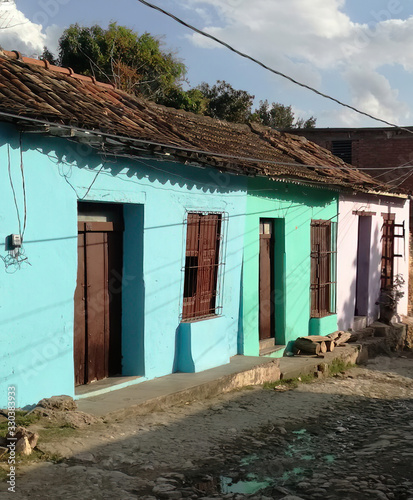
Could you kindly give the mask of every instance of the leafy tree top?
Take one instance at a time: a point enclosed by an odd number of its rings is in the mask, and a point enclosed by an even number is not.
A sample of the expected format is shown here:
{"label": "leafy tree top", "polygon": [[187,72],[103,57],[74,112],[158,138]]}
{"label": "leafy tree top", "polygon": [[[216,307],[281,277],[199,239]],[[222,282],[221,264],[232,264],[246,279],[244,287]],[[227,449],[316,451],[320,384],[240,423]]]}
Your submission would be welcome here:
{"label": "leafy tree top", "polygon": [[177,85],[183,80],[186,72],[186,66],[171,52],[163,50],[161,41],[148,33],[140,35],[128,28],[111,23],[106,30],[97,25],[89,27],[83,27],[77,24],[72,25],[64,31],[59,41],[59,63],[63,66],[70,67],[77,72],[93,76],[100,80],[113,82],[120,88],[155,100],[158,96],[166,93],[172,86]]}

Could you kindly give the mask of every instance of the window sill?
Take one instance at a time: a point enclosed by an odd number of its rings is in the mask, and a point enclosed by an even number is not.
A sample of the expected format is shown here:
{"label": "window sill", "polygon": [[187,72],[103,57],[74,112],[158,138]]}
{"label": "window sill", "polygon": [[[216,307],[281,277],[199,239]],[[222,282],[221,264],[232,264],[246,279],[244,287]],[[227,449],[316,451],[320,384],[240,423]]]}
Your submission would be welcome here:
{"label": "window sill", "polygon": [[193,323],[208,320],[222,317],[222,315],[218,314],[208,314],[210,315],[200,316],[195,318],[181,319],[181,323],[185,323],[185,324],[189,323]]}
{"label": "window sill", "polygon": [[320,319],[332,316],[337,315],[337,312],[332,312],[334,313],[329,313],[324,315],[316,316],[311,316],[310,319]]}

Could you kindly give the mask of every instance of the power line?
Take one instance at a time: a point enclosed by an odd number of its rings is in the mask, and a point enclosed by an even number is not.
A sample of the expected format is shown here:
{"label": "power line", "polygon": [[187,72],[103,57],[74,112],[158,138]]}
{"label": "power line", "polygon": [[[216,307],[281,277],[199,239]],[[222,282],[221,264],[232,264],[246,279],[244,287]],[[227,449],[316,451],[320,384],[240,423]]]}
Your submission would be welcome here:
{"label": "power line", "polygon": [[59,128],[76,131],[97,136],[148,145],[184,152],[192,153],[225,159],[274,165],[311,168],[323,170],[335,170],[348,172],[366,170],[393,170],[387,167],[369,168],[359,168],[347,166],[340,167],[334,165],[330,166],[305,164],[290,162],[283,162],[275,160],[239,156],[211,151],[207,151],[198,149],[163,143],[115,134],[108,133],[106,132],[53,122],[43,119],[39,119],[11,113],[0,111],[0,116],[3,116],[15,119],[32,122]]}
{"label": "power line", "polygon": [[413,134],[413,131],[406,128],[402,127],[380,118],[378,118],[366,112],[360,110],[312,87],[308,85],[298,81],[287,75],[266,65],[266,64],[245,53],[238,50],[232,46],[214,36],[203,31],[184,21],[173,14],[163,9],[144,0],[136,0],[139,2],[171,18],[180,24],[201,35],[214,41],[240,56],[251,61],[265,69],[283,78],[320,96],[330,100],[357,113],[365,116],[374,120],[388,125],[395,128],[406,131],[409,133]]}

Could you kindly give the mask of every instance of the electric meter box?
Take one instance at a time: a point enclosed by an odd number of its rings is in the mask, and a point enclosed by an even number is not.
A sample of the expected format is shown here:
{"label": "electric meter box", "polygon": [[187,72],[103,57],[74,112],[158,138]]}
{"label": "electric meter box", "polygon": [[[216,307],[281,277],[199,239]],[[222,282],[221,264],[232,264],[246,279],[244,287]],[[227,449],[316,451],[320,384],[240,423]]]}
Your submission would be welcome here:
{"label": "electric meter box", "polygon": [[9,250],[13,250],[22,246],[22,239],[20,235],[18,234],[10,234],[6,239],[6,245],[8,249]]}

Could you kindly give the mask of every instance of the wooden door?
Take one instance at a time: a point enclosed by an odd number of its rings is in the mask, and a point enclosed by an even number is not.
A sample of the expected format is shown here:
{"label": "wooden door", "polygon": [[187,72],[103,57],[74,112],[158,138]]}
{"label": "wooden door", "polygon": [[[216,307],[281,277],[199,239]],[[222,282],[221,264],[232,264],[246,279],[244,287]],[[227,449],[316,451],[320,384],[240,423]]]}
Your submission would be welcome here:
{"label": "wooden door", "polygon": [[274,305],[273,300],[274,278],[274,252],[273,223],[269,220],[261,220],[260,225],[260,240],[259,263],[259,339],[262,340],[275,337],[274,326]]}
{"label": "wooden door", "polygon": [[75,321],[74,344],[75,385],[80,385],[103,379],[111,375],[119,374],[121,370],[121,299],[122,277],[122,231],[116,231],[116,224],[109,222],[79,222],[78,243],[78,271],[77,286],[75,294]]}

